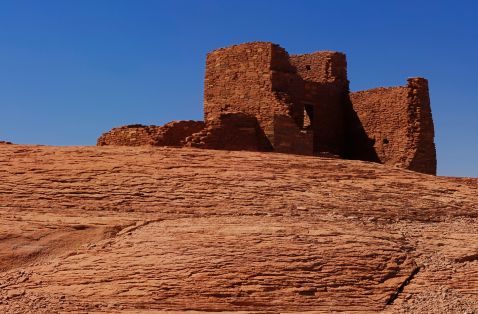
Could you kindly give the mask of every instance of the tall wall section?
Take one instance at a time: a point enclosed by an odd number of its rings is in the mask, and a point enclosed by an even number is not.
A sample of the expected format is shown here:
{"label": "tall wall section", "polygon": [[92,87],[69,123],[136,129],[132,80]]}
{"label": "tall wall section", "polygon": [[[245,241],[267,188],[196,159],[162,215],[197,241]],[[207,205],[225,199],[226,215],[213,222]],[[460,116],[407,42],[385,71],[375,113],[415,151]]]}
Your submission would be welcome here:
{"label": "tall wall section", "polygon": [[373,161],[430,174],[436,174],[436,157],[434,139],[434,130],[428,93],[428,81],[422,78],[411,78],[406,86],[386,88],[377,88],[350,94],[351,106],[347,119],[348,127],[348,142],[349,146],[348,157],[354,159]]}
{"label": "tall wall section", "polygon": [[271,63],[273,50],[280,49],[277,45],[270,43],[257,42],[233,46],[216,50],[208,54],[206,62],[206,70],[204,100],[204,109],[205,121],[212,117],[224,112],[243,112],[256,116],[263,128],[272,125],[274,114],[289,114],[288,108],[279,100],[273,92]]}
{"label": "tall wall section", "polygon": [[[241,112],[255,116],[275,151],[302,154],[312,154],[311,145],[296,145],[297,142],[310,142],[313,138],[300,128],[303,121],[303,108],[296,98],[299,94],[291,91],[300,88],[300,79],[295,73],[294,67],[290,65],[288,53],[279,46],[271,43],[261,42],[256,42],[233,46],[216,50],[208,54],[206,62],[206,68],[204,102],[205,121],[213,119],[222,113],[231,112]],[[275,131],[286,125],[288,130],[279,134]]]}
{"label": "tall wall section", "polygon": [[310,108],[313,108],[312,112],[306,112],[306,115],[311,113],[312,127],[313,127],[315,152],[326,152],[338,155],[343,155],[345,151],[345,126],[344,122],[345,112],[345,105],[347,103],[349,88],[347,76],[347,65],[345,53],[326,51],[315,52],[315,53],[291,56],[290,60],[292,64],[296,69],[298,76],[303,80],[304,84],[303,91],[301,95],[301,102]]}
{"label": "tall wall section", "polygon": [[415,153],[409,164],[408,168],[416,171],[425,173],[436,174],[437,161],[436,160],[436,149],[434,141],[434,127],[431,110],[428,85],[428,81],[423,78],[412,78],[408,80],[408,96],[410,124],[410,133],[415,135],[411,137],[411,147],[413,147]]}

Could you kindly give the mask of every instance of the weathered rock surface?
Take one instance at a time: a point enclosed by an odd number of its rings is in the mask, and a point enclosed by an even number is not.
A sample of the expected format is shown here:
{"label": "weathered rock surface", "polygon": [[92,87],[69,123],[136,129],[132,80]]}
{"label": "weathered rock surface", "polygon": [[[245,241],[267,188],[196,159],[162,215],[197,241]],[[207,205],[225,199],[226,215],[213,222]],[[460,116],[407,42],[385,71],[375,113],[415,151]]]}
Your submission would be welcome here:
{"label": "weathered rock surface", "polygon": [[436,177],[365,162],[270,153],[214,151],[185,148],[125,147],[61,147],[0,145],[0,313],[100,312],[127,313],[170,311],[328,312],[337,311],[407,313],[471,313],[478,311],[478,179]]}

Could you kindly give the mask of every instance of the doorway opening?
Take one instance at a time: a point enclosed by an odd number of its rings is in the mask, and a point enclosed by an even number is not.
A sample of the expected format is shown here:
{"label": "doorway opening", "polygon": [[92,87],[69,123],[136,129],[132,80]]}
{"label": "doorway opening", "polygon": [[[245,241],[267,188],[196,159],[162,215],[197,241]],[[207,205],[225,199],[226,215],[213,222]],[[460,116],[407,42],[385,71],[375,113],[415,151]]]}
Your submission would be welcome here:
{"label": "doorway opening", "polygon": [[314,106],[310,104],[304,104],[304,129],[312,129],[314,124]]}
{"label": "doorway opening", "polygon": [[304,129],[308,131],[308,132],[312,132],[313,148],[313,150],[314,154],[318,152],[318,142],[316,120],[316,106],[312,104],[308,103],[304,103]]}

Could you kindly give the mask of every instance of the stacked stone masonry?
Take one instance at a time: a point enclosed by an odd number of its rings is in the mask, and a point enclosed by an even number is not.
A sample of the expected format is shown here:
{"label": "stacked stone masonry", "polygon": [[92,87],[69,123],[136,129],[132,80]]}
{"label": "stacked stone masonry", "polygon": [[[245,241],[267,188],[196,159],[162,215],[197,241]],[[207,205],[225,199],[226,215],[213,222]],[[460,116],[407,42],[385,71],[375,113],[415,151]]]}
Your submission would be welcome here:
{"label": "stacked stone masonry", "polygon": [[182,146],[186,137],[198,132],[204,128],[204,123],[200,121],[174,121],[162,126],[146,126],[138,124],[125,126],[117,128],[113,128],[110,132],[103,134],[97,141],[98,146],[110,145],[123,146],[142,146],[146,145],[157,146]]}
{"label": "stacked stone masonry", "polygon": [[387,88],[379,88],[350,94],[353,108],[353,119],[350,123],[351,127],[350,138],[351,156],[355,159],[370,160],[427,173],[435,173],[436,165],[433,122],[431,115],[427,80],[420,78],[408,79],[408,86]]}
{"label": "stacked stone masonry", "polygon": [[236,113],[229,112],[221,114],[214,118],[207,121],[206,127],[201,131],[186,138],[185,146],[210,149],[237,150],[260,151],[271,151],[272,149],[256,118],[252,115],[238,112]]}
{"label": "stacked stone masonry", "polygon": [[433,126],[427,80],[422,78],[410,78],[406,86],[373,89],[365,91],[350,93],[346,57],[343,53],[327,51],[291,56],[279,45],[266,42],[253,42],[215,50],[207,55],[204,91],[204,123],[192,121],[178,122],[160,127],[135,125],[113,129],[99,138],[98,145],[121,145],[186,146],[213,149],[267,151],[308,155],[330,155],[381,163],[430,174],[436,174],[436,161]]}

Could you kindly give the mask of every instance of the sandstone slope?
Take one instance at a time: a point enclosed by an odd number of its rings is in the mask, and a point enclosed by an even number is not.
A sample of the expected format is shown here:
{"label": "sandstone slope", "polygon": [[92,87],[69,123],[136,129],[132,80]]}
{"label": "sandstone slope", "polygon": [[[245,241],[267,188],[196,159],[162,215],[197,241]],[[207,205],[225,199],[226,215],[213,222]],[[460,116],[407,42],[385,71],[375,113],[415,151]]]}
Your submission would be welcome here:
{"label": "sandstone slope", "polygon": [[436,177],[365,162],[289,155],[284,154],[141,147],[63,147],[0,145],[0,313],[102,312],[119,313],[157,312],[161,311],[324,312],[336,311],[408,313],[458,313],[478,311],[478,180]]}

